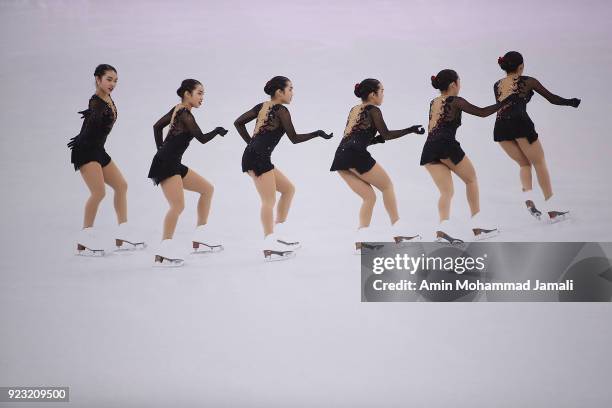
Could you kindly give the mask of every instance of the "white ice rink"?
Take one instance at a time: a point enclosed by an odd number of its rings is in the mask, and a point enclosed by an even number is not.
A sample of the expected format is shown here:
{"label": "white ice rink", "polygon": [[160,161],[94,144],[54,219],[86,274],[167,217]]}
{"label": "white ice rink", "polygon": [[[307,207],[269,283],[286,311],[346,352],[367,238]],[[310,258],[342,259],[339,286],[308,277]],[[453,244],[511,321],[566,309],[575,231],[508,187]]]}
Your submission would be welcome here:
{"label": "white ice rink", "polygon": [[[358,102],[352,93],[354,83],[368,76],[380,79],[385,87],[384,117],[390,129],[427,123],[429,102],[435,95],[428,78],[443,68],[455,68],[462,80],[461,96],[480,107],[494,103],[492,84],[503,75],[495,60],[512,48],[525,56],[525,71],[560,96],[583,98],[579,109],[551,105],[536,94],[528,108],[544,147],[556,195],[571,210],[573,219],[553,226],[536,223],[521,206],[518,168],[492,139],[494,116],[483,119],[465,114],[457,137],[478,171],[482,211],[496,215],[504,232],[498,241],[611,241],[612,214],[609,81],[612,70],[611,5],[604,1],[566,2],[414,1],[357,2],[5,1],[0,3],[1,97],[0,180],[2,213],[0,279],[0,386],[70,386],[73,407],[385,407],[602,407],[611,405],[612,304],[526,303],[360,303],[360,260],[349,252],[360,201],[329,168],[350,108]],[[181,269],[153,269],[151,250],[96,259],[73,256],[73,237],[80,228],[87,189],[71,165],[67,141],[81,129],[80,115],[94,89],[93,69],[101,62],[117,67],[119,82],[113,94],[119,116],[105,147],[128,181],[129,220],[153,246],[158,242],[167,205],[161,191],[146,178],[155,147],[151,125],[179,101],[175,92],[183,78],[197,78],[206,88],[204,105],[192,111],[204,132],[222,125],[231,132],[203,146],[194,140],[182,161],[216,186],[209,224],[227,248],[222,254],[189,256]],[[266,98],[262,87],[275,74],[292,78],[296,93],[289,108],[297,131],[332,130],[335,138],[293,145],[284,137],[272,158],[297,188],[289,220],[304,246],[293,261],[264,263],[257,248],[262,236],[258,194],[239,166],[244,144],[232,125],[235,118]],[[393,179],[403,219],[422,232],[437,218],[437,191],[419,160],[425,135],[410,135],[369,149]],[[186,208],[178,224],[176,238],[187,246],[196,220],[196,196],[186,192]],[[115,221],[110,188],[95,221],[101,232],[110,233]],[[460,221],[469,216],[462,183],[456,178],[452,213]],[[380,195],[372,224],[381,232],[388,222]]]}

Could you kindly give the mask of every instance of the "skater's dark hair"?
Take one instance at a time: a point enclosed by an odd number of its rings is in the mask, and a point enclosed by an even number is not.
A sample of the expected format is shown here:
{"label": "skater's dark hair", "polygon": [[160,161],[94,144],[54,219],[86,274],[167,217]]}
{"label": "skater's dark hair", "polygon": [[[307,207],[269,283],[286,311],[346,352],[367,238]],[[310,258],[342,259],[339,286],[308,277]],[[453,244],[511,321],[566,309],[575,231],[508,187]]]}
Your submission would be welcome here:
{"label": "skater's dark hair", "polygon": [[194,79],[186,79],[184,80],[183,80],[180,86],[176,91],[178,96],[182,98],[183,98],[186,91],[190,93],[199,85],[203,85],[200,82]]}
{"label": "skater's dark hair", "polygon": [[508,73],[515,72],[518,68],[523,62],[523,57],[519,52],[515,51],[509,51],[502,57],[498,57],[498,63],[501,68]]}
{"label": "skater's dark hair", "polygon": [[431,83],[434,88],[439,90],[443,92],[447,90],[451,83],[455,82],[459,79],[457,72],[451,69],[442,69],[437,75],[431,76]]}
{"label": "skater's dark hair", "polygon": [[363,79],[360,83],[356,83],[354,87],[354,95],[362,99],[362,101],[366,101],[370,93],[376,93],[379,89],[380,85],[380,81],[376,79],[371,78]]}
{"label": "skater's dark hair", "polygon": [[107,71],[113,71],[117,74],[117,70],[112,66],[108,64],[99,64],[96,68],[94,72],[94,76],[100,78],[102,78]]}
{"label": "skater's dark hair", "polygon": [[284,76],[275,76],[266,83],[264,87],[264,92],[268,95],[272,97],[277,90],[284,90],[290,80]]}

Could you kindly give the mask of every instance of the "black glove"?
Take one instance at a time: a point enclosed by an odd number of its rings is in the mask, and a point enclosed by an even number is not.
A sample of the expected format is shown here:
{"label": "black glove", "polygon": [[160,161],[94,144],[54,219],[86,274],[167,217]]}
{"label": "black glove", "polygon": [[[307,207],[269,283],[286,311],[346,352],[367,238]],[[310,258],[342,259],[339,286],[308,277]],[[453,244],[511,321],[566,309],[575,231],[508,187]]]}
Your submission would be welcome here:
{"label": "black glove", "polygon": [[221,136],[225,136],[228,132],[229,131],[222,127],[216,127],[214,130],[215,133]]}
{"label": "black glove", "polygon": [[67,144],[67,145],[71,151],[75,146],[76,146],[78,142],[78,137],[79,137],[78,135],[74,137],[70,139],[70,140]]}
{"label": "black glove", "polygon": [[570,102],[569,106],[576,108],[580,105],[581,101],[581,99],[576,98],[572,98],[571,100],[570,98]]}
{"label": "black glove", "polygon": [[386,143],[385,142],[385,140],[382,135],[378,134],[380,135],[376,135],[372,140],[370,144]]}
{"label": "black glove", "polygon": [[329,134],[327,134],[322,130],[317,130],[316,133],[318,137],[321,137],[325,139],[329,139],[333,137],[333,132]]}
{"label": "black glove", "polygon": [[410,132],[408,133],[424,134],[425,132],[425,130],[422,125],[416,125],[409,128]]}

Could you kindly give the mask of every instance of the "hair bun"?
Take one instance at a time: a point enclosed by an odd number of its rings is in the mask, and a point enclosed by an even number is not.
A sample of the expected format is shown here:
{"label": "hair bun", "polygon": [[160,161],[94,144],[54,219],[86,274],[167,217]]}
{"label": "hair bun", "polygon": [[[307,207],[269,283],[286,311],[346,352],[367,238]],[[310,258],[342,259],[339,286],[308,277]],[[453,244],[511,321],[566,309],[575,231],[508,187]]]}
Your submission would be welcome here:
{"label": "hair bun", "polygon": [[432,86],[436,89],[439,89],[437,78],[435,75],[433,75],[430,77]]}

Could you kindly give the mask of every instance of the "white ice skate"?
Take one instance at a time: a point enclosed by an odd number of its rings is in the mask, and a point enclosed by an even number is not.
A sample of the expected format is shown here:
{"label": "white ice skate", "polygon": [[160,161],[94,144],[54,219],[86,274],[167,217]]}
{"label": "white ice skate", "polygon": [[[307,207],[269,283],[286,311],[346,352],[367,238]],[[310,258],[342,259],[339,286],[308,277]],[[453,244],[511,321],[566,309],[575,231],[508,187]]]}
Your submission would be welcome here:
{"label": "white ice skate", "polygon": [[436,232],[435,237],[435,242],[444,243],[456,246],[460,246],[464,244],[463,240],[457,237],[457,235],[454,231],[454,228],[451,227],[448,220],[443,220],[440,224]]}
{"label": "white ice skate", "polygon": [[[492,227],[488,222],[484,221],[479,213],[478,213],[472,217],[471,222],[472,227],[471,230],[473,234],[474,240],[485,240],[496,236],[500,234],[501,232],[500,228],[496,227]],[[487,224],[487,228],[482,227]]]}
{"label": "white ice skate", "polygon": [[205,225],[201,225],[196,228],[192,241],[193,252],[191,253],[197,254],[219,252],[224,249],[223,245],[211,239],[208,229]]}
{"label": "white ice skate", "polygon": [[263,248],[264,260],[268,262],[271,261],[277,261],[289,259],[295,257],[296,254],[295,251],[291,250],[288,245],[280,241],[276,235],[273,233],[266,236],[264,240]]}
{"label": "white ice skate", "polygon": [[145,249],[147,245],[143,240],[139,239],[135,236],[131,227],[126,223],[121,223],[117,228],[115,234],[115,241],[116,251],[128,251]]}
{"label": "white ice skate", "polygon": [[302,246],[300,242],[294,239],[290,239],[289,233],[288,235],[287,230],[286,222],[282,222],[284,223],[279,223],[275,224],[275,231],[277,239],[281,244],[285,245],[288,250],[296,250],[301,248]]}
{"label": "white ice skate", "polygon": [[156,267],[180,267],[184,265],[184,260],[176,249],[176,245],[172,239],[164,239],[160,244],[156,251],[153,266]]}
{"label": "white ice skate", "polygon": [[85,256],[105,256],[105,251],[100,239],[98,238],[96,233],[92,227],[88,227],[83,229],[78,233],[76,255]]}
{"label": "white ice skate", "polygon": [[531,200],[527,200],[526,199],[525,204],[530,215],[537,219],[537,220],[541,220],[542,215],[541,211],[537,209],[533,201]]}
{"label": "white ice skate", "polygon": [[405,233],[411,229],[404,225],[399,220],[394,224],[392,225],[391,230],[393,241],[397,244],[401,246],[412,243],[416,242],[421,241],[422,237],[418,234],[412,234],[414,233],[407,234]]}
{"label": "white ice skate", "polygon": [[353,253],[356,255],[369,254],[374,253],[382,249],[384,245],[380,244],[374,244],[371,238],[371,232],[369,227],[362,227],[357,230],[355,241],[355,248]]}

